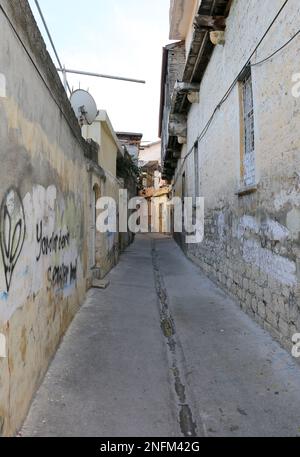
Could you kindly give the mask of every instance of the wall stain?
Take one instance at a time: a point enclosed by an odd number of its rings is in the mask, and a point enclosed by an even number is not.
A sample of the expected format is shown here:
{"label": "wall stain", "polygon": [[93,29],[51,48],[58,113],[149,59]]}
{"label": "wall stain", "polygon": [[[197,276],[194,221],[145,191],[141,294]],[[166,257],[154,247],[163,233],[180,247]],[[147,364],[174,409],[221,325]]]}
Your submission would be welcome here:
{"label": "wall stain", "polygon": [[25,364],[26,359],[27,347],[27,339],[26,328],[25,325],[22,329],[21,339],[20,348],[21,356],[23,364]]}

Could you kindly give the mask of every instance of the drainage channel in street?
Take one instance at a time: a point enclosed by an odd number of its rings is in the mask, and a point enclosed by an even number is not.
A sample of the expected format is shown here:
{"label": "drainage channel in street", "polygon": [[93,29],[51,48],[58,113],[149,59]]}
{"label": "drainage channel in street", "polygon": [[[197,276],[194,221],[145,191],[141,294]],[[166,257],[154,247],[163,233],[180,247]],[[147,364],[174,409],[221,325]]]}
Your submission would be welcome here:
{"label": "drainage channel in street", "polygon": [[158,298],[161,326],[166,344],[170,373],[171,372],[173,380],[172,384],[178,413],[178,418],[182,435],[186,437],[195,437],[204,435],[203,430],[201,434],[201,428],[195,419],[195,413],[192,409],[192,394],[190,386],[188,385],[185,373],[186,373],[183,350],[177,333],[175,324],[169,306],[169,300],[162,273],[161,274],[155,240],[152,240],[152,262],[153,266],[156,291]]}

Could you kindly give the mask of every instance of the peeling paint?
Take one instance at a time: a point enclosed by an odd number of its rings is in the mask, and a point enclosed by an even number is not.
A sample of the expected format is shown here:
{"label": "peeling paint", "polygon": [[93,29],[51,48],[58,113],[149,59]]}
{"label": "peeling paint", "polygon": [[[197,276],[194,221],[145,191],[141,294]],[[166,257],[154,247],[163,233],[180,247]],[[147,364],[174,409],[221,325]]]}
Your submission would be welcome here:
{"label": "peeling paint", "polygon": [[246,262],[254,265],[264,272],[268,274],[280,282],[284,284],[289,286],[293,286],[297,284],[296,268],[296,264],[288,259],[273,253],[267,249],[262,248],[260,244],[256,241],[252,240],[246,240],[243,246],[243,257]]}
{"label": "peeling paint", "polygon": [[282,209],[287,205],[294,206],[300,208],[300,190],[295,188],[288,191],[284,190],[283,190],[278,194],[276,195],[274,200],[274,204],[276,211],[280,211]]}

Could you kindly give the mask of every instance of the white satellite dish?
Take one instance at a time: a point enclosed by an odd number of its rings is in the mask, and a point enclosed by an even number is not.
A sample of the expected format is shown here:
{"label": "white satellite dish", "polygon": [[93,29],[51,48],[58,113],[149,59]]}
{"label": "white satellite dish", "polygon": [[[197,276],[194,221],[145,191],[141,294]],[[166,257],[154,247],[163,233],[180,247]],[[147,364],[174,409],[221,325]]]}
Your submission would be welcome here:
{"label": "white satellite dish", "polygon": [[86,125],[91,125],[95,120],[99,112],[95,101],[93,97],[86,91],[79,89],[72,93],[70,99],[71,105],[81,126]]}

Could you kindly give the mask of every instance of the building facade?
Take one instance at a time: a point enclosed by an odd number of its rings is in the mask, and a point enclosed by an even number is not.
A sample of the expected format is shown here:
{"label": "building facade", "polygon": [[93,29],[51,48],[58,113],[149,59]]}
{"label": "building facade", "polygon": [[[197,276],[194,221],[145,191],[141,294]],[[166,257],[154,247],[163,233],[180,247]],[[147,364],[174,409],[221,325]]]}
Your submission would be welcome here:
{"label": "building facade", "polygon": [[84,140],[77,120],[26,0],[0,0],[0,155],[2,166],[0,172],[0,396],[0,436],[10,436],[15,434],[26,415],[31,401],[65,332],[84,299],[98,268],[102,277],[115,262],[118,254],[118,235],[102,237],[95,232],[96,200],[101,194],[116,195],[122,183],[117,180],[116,164],[118,155],[123,155],[122,150],[105,113],[100,112],[95,140],[99,143]]}
{"label": "building facade", "polygon": [[[119,191],[124,188],[124,180],[117,178],[117,160],[124,158],[124,151],[116,135],[106,112],[102,110],[92,125],[83,126],[83,136],[88,140],[92,140],[99,145],[98,155],[95,162],[91,164],[90,183],[90,194],[92,198],[90,205],[91,210],[90,215],[90,241],[89,246],[90,250],[89,259],[89,263],[93,271],[93,276],[97,278],[104,278],[106,275],[117,262],[120,254],[121,236],[118,231],[102,233],[97,229],[97,221],[100,211],[97,207],[97,201],[102,197],[107,197],[112,198],[116,203],[117,213],[118,215],[119,195]],[[99,173],[99,169],[103,170],[104,174]]]}
{"label": "building facade", "polygon": [[153,188],[156,190],[164,185],[164,181],[162,180],[161,169],[161,141],[156,142],[145,145],[140,148],[139,155],[138,165],[141,171],[142,184],[143,188]]}
{"label": "building facade", "polygon": [[144,135],[140,133],[126,132],[117,132],[117,137],[122,146],[126,148],[132,159],[135,163],[138,163],[138,160],[141,143],[143,136]]}
{"label": "building facade", "polygon": [[164,48],[163,61],[160,130],[162,145],[163,177],[172,183],[173,196],[205,197],[205,235],[203,243],[185,245],[185,234],[173,234],[188,256],[235,298],[242,308],[282,343],[283,347],[290,348],[292,335],[300,332],[300,136],[299,131],[300,101],[293,92],[293,75],[299,72],[300,51],[299,38],[291,39],[299,29],[300,6],[298,0],[291,0],[285,6],[283,0],[215,0],[190,1],[172,0],[170,12],[170,39],[180,40]]}
{"label": "building facade", "polygon": [[156,233],[170,233],[170,229],[167,217],[169,210],[168,204],[169,202],[170,186],[162,179],[161,166],[161,141],[157,141],[141,147],[139,154],[139,165],[141,172],[141,183],[142,189],[140,192],[140,196],[146,198],[148,203],[148,223],[149,231]]}

